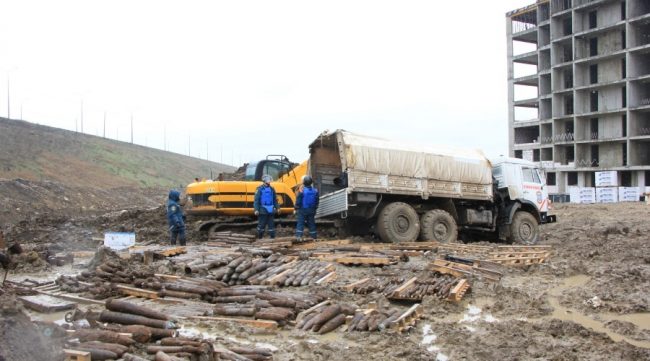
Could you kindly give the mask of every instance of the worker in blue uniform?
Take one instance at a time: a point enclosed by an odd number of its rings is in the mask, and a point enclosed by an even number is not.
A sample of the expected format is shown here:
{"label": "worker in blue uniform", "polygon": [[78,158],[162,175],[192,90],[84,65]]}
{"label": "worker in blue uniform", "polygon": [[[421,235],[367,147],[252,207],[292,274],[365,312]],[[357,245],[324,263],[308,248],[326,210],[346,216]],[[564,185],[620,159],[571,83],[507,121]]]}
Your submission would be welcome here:
{"label": "worker in blue uniform", "polygon": [[262,184],[257,188],[254,199],[254,211],[256,216],[258,216],[257,237],[262,238],[264,234],[267,227],[270,238],[275,238],[275,228],[274,217],[277,212],[279,212],[279,207],[275,190],[271,185],[272,179],[271,175],[264,175],[262,178]]}
{"label": "worker in blue uniform", "polygon": [[181,246],[185,246],[186,242],[185,227],[182,209],[179,203],[180,201],[180,192],[176,190],[170,190],[167,205],[167,216],[169,227],[171,241],[171,245],[175,245],[178,237]]}
{"label": "worker in blue uniform", "polygon": [[295,208],[297,215],[296,237],[298,242],[302,242],[303,238],[305,223],[309,230],[309,236],[313,239],[317,239],[315,216],[319,203],[319,193],[317,189],[313,187],[313,180],[311,176],[308,175],[303,177],[303,186],[298,193],[296,200]]}

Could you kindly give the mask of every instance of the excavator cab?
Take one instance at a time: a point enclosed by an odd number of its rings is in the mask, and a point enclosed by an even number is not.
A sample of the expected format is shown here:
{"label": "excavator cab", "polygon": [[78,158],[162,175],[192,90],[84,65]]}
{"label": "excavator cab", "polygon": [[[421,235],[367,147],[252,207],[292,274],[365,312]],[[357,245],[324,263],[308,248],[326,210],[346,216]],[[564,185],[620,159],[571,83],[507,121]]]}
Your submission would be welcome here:
{"label": "excavator cab", "polygon": [[266,174],[270,175],[273,179],[275,181],[287,173],[298,164],[290,162],[286,156],[282,155],[269,155],[263,160],[249,163],[246,169],[244,179],[246,181],[261,181],[262,176]]}

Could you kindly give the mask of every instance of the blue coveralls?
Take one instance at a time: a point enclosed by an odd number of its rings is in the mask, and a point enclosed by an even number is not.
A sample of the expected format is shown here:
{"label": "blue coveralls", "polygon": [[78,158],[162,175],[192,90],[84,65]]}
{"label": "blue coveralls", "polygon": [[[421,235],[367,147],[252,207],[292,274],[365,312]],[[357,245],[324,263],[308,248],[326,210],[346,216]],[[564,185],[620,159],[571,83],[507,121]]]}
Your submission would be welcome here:
{"label": "blue coveralls", "polygon": [[317,236],[315,220],[315,216],[319,203],[319,193],[317,189],[313,188],[313,186],[304,186],[301,192],[297,195],[295,208],[297,212],[296,238],[302,238],[305,224],[306,223],[309,230],[309,234],[311,238],[316,239]]}
{"label": "blue coveralls", "polygon": [[176,239],[178,238],[182,246],[186,245],[185,227],[183,217],[182,209],[179,203],[180,199],[180,192],[174,190],[170,190],[167,205],[167,217],[169,226],[170,234],[171,245],[176,245]]}
{"label": "blue coveralls", "polygon": [[274,215],[276,210],[279,209],[275,190],[268,184],[264,183],[257,188],[254,200],[254,210],[258,212],[258,219],[257,234],[258,238],[263,238],[266,227],[268,226],[268,232],[271,238],[275,238],[275,232]]}

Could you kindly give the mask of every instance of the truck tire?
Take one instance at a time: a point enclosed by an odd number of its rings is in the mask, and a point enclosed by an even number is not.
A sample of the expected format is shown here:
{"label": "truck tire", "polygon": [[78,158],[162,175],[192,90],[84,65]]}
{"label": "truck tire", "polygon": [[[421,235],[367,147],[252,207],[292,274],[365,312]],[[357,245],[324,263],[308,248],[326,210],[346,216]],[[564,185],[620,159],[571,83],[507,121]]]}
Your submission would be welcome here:
{"label": "truck tire", "polygon": [[442,243],[450,243],[457,242],[458,234],[458,229],[457,224],[453,217],[446,211],[439,209],[435,209],[427,212],[422,216],[421,223],[421,232],[420,239],[424,241],[436,241]]}
{"label": "truck tire", "polygon": [[536,218],[528,212],[524,211],[517,211],[513,217],[510,227],[510,233],[511,241],[518,244],[532,245],[538,242],[539,238],[539,225]]}
{"label": "truck tire", "polygon": [[380,238],[385,242],[411,242],[416,240],[420,231],[420,221],[417,212],[408,204],[401,202],[393,202],[382,209],[378,216],[376,226],[376,230]]}

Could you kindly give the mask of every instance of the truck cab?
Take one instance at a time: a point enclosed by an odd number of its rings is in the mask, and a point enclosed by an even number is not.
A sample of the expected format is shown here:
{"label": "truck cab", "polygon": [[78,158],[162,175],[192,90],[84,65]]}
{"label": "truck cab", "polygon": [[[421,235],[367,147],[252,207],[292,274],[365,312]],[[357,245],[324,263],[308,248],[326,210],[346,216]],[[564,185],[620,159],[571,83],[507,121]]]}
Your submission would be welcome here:
{"label": "truck cab", "polygon": [[538,223],[551,223],[556,221],[556,216],[548,214],[550,203],[544,173],[535,163],[518,158],[502,157],[490,159],[497,189],[511,200],[520,202],[523,206],[528,206],[535,209],[535,213],[539,214]]}

